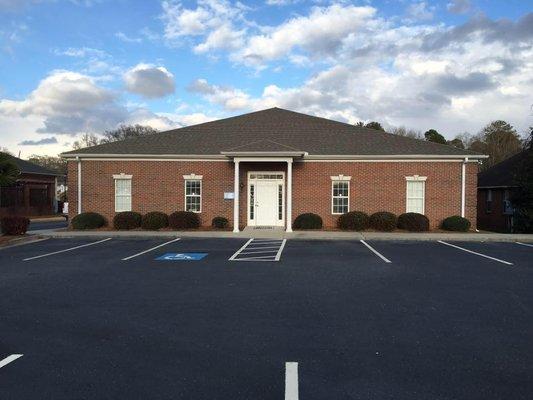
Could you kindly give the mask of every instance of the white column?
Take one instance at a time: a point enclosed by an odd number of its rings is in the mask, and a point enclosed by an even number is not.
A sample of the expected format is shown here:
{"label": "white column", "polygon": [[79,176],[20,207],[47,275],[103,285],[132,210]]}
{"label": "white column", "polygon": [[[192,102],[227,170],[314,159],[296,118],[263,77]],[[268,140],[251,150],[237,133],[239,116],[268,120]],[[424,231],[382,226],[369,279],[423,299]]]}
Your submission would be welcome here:
{"label": "white column", "polygon": [[239,232],[239,162],[238,160],[234,160],[234,217],[233,219],[234,223],[234,227],[233,232]]}
{"label": "white column", "polygon": [[77,158],[78,174],[78,191],[77,195],[78,205],[77,210],[79,215],[82,213],[82,185],[81,178],[82,180],[81,167],[81,161],[78,156]]}
{"label": "white column", "polygon": [[461,193],[461,217],[465,217],[466,196],[466,164],[469,158],[465,158],[462,164],[462,172]]}
{"label": "white column", "polygon": [[292,232],[292,159],[287,161],[287,188],[286,215],[286,232]]}

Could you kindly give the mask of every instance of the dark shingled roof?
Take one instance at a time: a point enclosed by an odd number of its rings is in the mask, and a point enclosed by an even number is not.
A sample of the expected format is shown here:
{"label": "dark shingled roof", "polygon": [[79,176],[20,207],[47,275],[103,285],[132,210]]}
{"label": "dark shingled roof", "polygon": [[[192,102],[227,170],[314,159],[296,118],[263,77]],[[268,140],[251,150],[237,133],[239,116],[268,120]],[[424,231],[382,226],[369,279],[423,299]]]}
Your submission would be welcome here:
{"label": "dark shingled roof", "polygon": [[376,155],[415,155],[472,156],[480,154],[450,146],[394,135],[379,131],[277,108],[272,108],[238,116],[172,130],[138,138],[103,144],[83,149],[62,153],[66,155],[78,154],[95,155],[102,154],[125,155],[129,154],[172,155],[219,155],[223,152],[240,151],[298,151],[307,152],[310,156],[321,155],[371,156]]}
{"label": "dark shingled roof", "polygon": [[527,151],[523,151],[497,164],[478,174],[478,187],[508,187],[515,186],[514,179],[515,172],[522,161],[526,156]]}
{"label": "dark shingled roof", "polygon": [[31,174],[37,174],[53,176],[58,176],[57,173],[49,169],[45,168],[33,163],[16,157],[9,154],[8,155],[12,160],[18,167],[22,173]]}

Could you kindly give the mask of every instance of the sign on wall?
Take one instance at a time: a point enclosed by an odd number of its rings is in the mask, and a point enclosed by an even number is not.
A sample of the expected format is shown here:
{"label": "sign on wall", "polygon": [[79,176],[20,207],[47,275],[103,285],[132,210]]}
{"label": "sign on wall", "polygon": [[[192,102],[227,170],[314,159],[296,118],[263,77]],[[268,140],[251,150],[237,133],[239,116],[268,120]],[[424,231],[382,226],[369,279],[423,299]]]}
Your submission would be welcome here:
{"label": "sign on wall", "polygon": [[235,196],[234,192],[225,192],[224,195],[224,199],[229,199],[231,200],[235,198]]}

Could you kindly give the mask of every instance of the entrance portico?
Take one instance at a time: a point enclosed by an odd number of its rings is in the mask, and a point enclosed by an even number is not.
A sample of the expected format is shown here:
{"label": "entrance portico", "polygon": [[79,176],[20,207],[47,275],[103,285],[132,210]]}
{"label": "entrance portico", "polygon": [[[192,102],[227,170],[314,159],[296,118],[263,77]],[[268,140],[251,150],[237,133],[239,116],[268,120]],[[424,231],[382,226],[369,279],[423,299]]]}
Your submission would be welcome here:
{"label": "entrance portico", "polygon": [[[234,163],[234,209],[233,214],[234,232],[239,232],[240,213],[241,207],[246,207],[246,221],[248,226],[285,226],[286,232],[292,232],[292,170],[294,158],[302,158],[306,152],[282,152],[254,154],[247,153],[223,152],[222,154],[232,158]],[[275,165],[286,164],[286,172],[262,167],[261,170],[249,170],[246,175],[247,185],[240,184],[241,168],[242,163],[265,163]],[[247,200],[240,206],[241,190],[245,190]]]}

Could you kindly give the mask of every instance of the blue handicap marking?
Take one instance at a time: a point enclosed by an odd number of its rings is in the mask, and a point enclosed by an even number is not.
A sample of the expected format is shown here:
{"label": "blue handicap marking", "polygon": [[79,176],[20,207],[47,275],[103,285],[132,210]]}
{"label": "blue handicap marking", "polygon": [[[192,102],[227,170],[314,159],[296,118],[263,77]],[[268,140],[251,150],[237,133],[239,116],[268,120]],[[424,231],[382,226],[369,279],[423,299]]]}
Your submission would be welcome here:
{"label": "blue handicap marking", "polygon": [[155,260],[168,261],[191,261],[200,260],[204,258],[209,253],[167,253],[163,255],[156,258]]}

